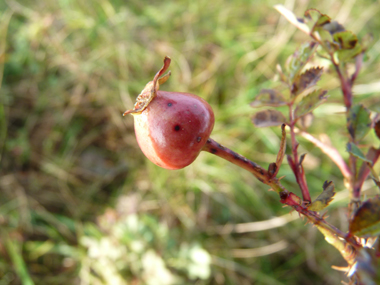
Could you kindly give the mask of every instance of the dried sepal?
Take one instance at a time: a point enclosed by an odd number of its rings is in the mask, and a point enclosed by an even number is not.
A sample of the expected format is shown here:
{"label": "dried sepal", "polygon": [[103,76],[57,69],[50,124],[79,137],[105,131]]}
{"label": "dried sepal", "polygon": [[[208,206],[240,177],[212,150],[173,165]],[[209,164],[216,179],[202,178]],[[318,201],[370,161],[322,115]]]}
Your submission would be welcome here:
{"label": "dried sepal", "polygon": [[276,176],[279,170],[282,163],[283,159],[285,155],[286,145],[286,137],[285,124],[282,124],[281,127],[282,133],[280,147],[279,151],[276,158],[276,170],[274,174],[274,176]]}
{"label": "dried sepal", "polygon": [[[140,94],[136,97],[136,102],[133,109],[132,110],[128,110],[124,112],[123,116],[130,114],[140,113],[145,110],[145,109],[149,104],[156,96],[159,89],[159,85],[165,83],[168,79],[170,76],[170,71],[165,75],[163,77],[162,74],[169,68],[171,61],[170,57],[166,56],[164,59],[164,63],[162,67],[156,74],[153,80],[153,81],[148,82]],[[160,78],[161,75],[162,77]]]}

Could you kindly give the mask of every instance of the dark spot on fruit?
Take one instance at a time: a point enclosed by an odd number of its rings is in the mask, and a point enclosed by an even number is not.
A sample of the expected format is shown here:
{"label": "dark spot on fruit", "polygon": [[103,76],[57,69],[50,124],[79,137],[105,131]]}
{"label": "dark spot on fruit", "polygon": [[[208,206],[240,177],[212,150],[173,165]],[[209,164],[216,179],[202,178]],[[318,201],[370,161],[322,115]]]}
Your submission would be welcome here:
{"label": "dark spot on fruit", "polygon": [[215,152],[216,154],[218,150],[215,148],[211,148],[211,153],[215,154]]}
{"label": "dark spot on fruit", "polygon": [[173,104],[171,102],[166,105],[169,107],[171,107]]}
{"label": "dark spot on fruit", "polygon": [[179,125],[175,125],[174,127],[174,131],[179,131],[181,128],[181,126]]}
{"label": "dark spot on fruit", "polygon": [[199,143],[200,142],[202,138],[201,137],[197,137],[197,142]]}

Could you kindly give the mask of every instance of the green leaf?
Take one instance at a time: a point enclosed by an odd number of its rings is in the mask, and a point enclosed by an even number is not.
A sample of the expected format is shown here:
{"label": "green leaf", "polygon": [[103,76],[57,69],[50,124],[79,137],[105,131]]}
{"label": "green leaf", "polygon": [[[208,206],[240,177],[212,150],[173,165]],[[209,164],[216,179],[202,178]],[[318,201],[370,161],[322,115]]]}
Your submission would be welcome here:
{"label": "green leaf", "polygon": [[334,47],[335,45],[333,38],[333,37],[330,32],[322,28],[318,28],[317,30],[316,28],[316,33],[317,31],[319,35],[323,46],[330,50],[333,48],[334,51],[335,49]]}
{"label": "green leaf", "polygon": [[343,31],[341,32],[335,33],[333,36],[334,41],[338,43],[340,48],[343,49],[354,49],[358,42],[357,36],[351,32],[349,31]]}
{"label": "green leaf", "polygon": [[349,60],[360,54],[362,52],[362,48],[360,44],[358,44],[358,40],[356,35],[349,31],[341,31],[341,32],[334,33],[333,38],[336,43],[338,48],[337,51],[337,55],[340,62],[344,62]]}
{"label": "green leaf", "polygon": [[292,85],[294,78],[296,78],[306,64],[311,58],[316,50],[317,46],[318,45],[314,42],[309,42],[311,43],[306,43],[301,46],[292,56],[289,63],[288,67],[289,77],[289,81]]}
{"label": "green leaf", "polygon": [[380,235],[380,197],[377,196],[364,202],[361,206],[356,212],[351,222],[350,221],[349,229],[350,233],[354,234],[360,237],[372,237]]}
{"label": "green leaf", "polygon": [[283,95],[278,91],[271,89],[262,89],[255,99],[250,105],[252,107],[256,107],[269,106],[276,107],[286,105],[286,101]]}
{"label": "green leaf", "polygon": [[340,62],[346,62],[354,58],[360,54],[361,52],[362,54],[362,47],[358,44],[352,49],[345,49],[339,50],[338,49],[337,54],[339,61]]}
{"label": "green leaf", "polygon": [[252,121],[256,127],[266,127],[277,126],[281,125],[286,122],[286,118],[285,117],[280,111],[267,109],[269,110],[265,110],[258,112],[253,116]]}
{"label": "green leaf", "polygon": [[359,104],[355,105],[353,105],[349,111],[347,118],[347,127],[350,134],[352,138],[356,140],[360,140],[364,138],[370,130],[371,128],[371,124],[372,122],[370,117],[370,113],[363,105]]}
{"label": "green leaf", "polygon": [[320,11],[314,8],[313,8],[306,10],[304,14],[304,15],[309,21],[313,22],[313,26],[316,23],[321,16],[322,15]]}
{"label": "green leaf", "polygon": [[305,12],[305,16],[309,21],[309,28],[310,26],[313,33],[315,30],[316,29],[330,23],[331,20],[329,16],[326,15],[321,13],[316,9],[310,9]]}
{"label": "green leaf", "polygon": [[300,75],[296,77],[292,86],[292,90],[291,91],[293,95],[299,95],[303,91],[308,88],[315,86],[318,81],[319,81],[321,76],[323,72],[323,68],[319,67],[315,67],[317,68],[310,68]]}
{"label": "green leaf", "polygon": [[320,211],[329,205],[329,203],[333,200],[333,196],[335,195],[334,187],[334,183],[331,181],[325,181],[323,185],[323,191],[308,207],[309,210],[314,211]]}
{"label": "green leaf", "polygon": [[298,118],[312,111],[327,100],[327,96],[324,95],[328,92],[325,90],[317,90],[304,97],[298,104],[295,110],[295,118]]}
{"label": "green leaf", "polygon": [[360,149],[353,143],[348,143],[347,146],[347,151],[353,155],[354,156],[366,162],[368,162],[372,164],[372,161],[366,158],[366,157]]}

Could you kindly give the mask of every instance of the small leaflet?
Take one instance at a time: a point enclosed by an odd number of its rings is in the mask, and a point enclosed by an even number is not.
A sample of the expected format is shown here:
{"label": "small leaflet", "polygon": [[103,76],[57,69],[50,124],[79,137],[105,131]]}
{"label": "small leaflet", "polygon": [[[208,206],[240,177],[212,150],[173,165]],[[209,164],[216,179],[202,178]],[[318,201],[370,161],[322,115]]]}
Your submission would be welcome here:
{"label": "small leaflet", "polygon": [[364,106],[360,104],[355,104],[357,105],[353,105],[349,111],[347,118],[347,127],[351,137],[357,141],[363,139],[367,134],[370,131],[372,122],[370,117],[370,113]]}
{"label": "small leaflet", "polygon": [[286,118],[285,117],[280,111],[268,109],[269,110],[265,110],[257,112],[252,118],[252,120],[253,124],[257,127],[268,127],[277,126],[281,125],[286,122]]}
{"label": "small leaflet", "polygon": [[351,32],[349,31],[342,31],[340,32],[334,33],[333,37],[334,41],[338,43],[340,48],[343,49],[352,49],[357,45],[358,41],[357,36]]}
{"label": "small leaflet", "polygon": [[320,79],[323,72],[323,68],[319,67],[315,67],[307,70],[303,73],[295,78],[294,83],[293,81],[292,89],[291,91],[293,95],[298,95],[303,92],[303,91],[316,85],[316,84]]}
{"label": "small leaflet", "polygon": [[314,211],[320,211],[329,205],[329,203],[333,200],[333,196],[335,195],[334,187],[334,183],[331,181],[325,181],[323,185],[323,191],[312,203],[308,208],[309,210]]}
{"label": "small leaflet", "polygon": [[276,107],[286,105],[287,103],[282,93],[273,89],[262,89],[253,102],[249,103],[251,107],[258,107],[267,106]]}
{"label": "small leaflet", "polygon": [[350,233],[357,235],[357,236],[366,238],[370,237],[374,237],[380,235],[380,196],[377,196],[364,202],[356,212],[353,218],[350,223],[349,228]]}
{"label": "small leaflet", "polygon": [[325,96],[327,92],[326,90],[317,90],[306,96],[300,101],[295,109],[295,117],[298,118],[312,111],[327,100],[327,96]]}
{"label": "small leaflet", "polygon": [[353,143],[349,142],[351,143],[347,143],[347,151],[353,155],[354,156],[362,160],[371,164],[372,164],[372,161],[366,158],[366,157],[362,151]]}
{"label": "small leaflet", "polygon": [[314,42],[309,42],[311,43],[304,43],[291,57],[287,68],[288,70],[289,75],[288,77],[290,84],[293,84],[294,79],[297,78],[297,77],[309,60],[311,59],[315,52],[318,45]]}

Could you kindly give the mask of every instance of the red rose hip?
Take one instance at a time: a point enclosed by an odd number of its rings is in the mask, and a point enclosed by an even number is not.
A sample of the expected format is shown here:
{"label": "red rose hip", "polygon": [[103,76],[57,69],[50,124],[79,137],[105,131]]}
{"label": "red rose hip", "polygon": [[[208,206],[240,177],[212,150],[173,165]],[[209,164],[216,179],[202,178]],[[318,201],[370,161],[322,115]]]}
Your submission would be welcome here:
{"label": "red rose hip", "polygon": [[156,75],[153,81],[148,83],[137,99],[134,109],[125,112],[124,115],[130,113],[134,116],[134,124],[137,141],[142,151],[151,161],[157,165],[167,169],[180,169],[192,163],[199,154],[209,137],[214,125],[214,114],[209,104],[201,98],[195,95],[188,93],[158,91],[159,84],[164,83],[169,77],[170,73],[160,78],[170,64],[170,58],[166,57],[164,61],[164,66]]}

